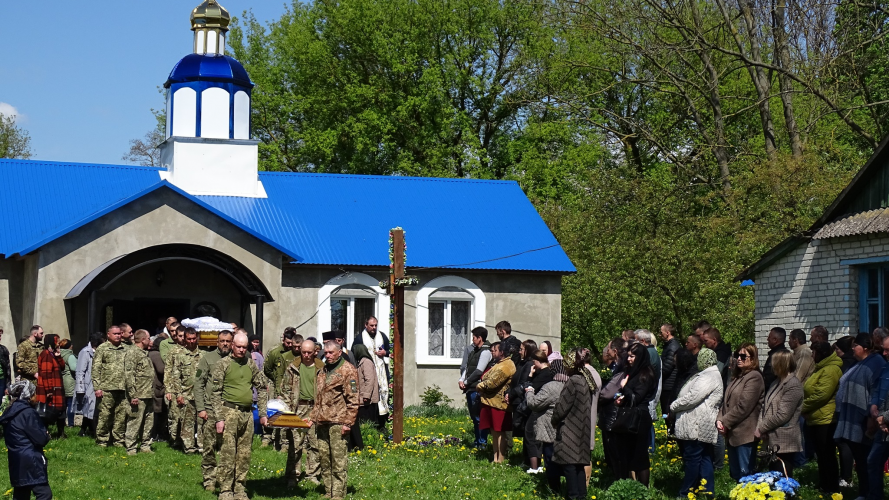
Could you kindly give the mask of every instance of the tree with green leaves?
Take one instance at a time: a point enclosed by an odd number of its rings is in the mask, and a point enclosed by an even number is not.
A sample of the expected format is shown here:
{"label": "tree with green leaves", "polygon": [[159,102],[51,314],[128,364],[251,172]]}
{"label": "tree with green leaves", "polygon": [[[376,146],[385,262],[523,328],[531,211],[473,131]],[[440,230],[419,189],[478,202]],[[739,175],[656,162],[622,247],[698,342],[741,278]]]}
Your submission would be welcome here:
{"label": "tree with green leaves", "polygon": [[0,114],[0,158],[21,159],[29,159],[32,155],[30,144],[30,137],[27,131],[16,125],[16,117]]}

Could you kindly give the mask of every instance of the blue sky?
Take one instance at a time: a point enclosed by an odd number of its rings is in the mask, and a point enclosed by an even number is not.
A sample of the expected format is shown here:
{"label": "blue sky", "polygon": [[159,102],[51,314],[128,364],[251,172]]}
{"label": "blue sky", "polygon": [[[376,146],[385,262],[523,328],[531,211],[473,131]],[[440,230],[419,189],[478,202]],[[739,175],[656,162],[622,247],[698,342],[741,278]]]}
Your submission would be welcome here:
{"label": "blue sky", "polygon": [[[202,0],[152,0],[148,2],[93,0],[86,2],[66,2],[51,0],[47,2],[19,1],[0,1],[0,17],[3,21],[0,33],[0,113],[17,112],[17,123],[31,134],[32,159],[78,162],[121,163],[130,139],[143,137],[155,124],[150,108],[163,108],[163,98],[158,90],[177,61],[192,50],[192,33],[189,28],[190,11]],[[220,0],[221,4],[236,18],[249,8],[263,25],[282,16],[290,0]]]}

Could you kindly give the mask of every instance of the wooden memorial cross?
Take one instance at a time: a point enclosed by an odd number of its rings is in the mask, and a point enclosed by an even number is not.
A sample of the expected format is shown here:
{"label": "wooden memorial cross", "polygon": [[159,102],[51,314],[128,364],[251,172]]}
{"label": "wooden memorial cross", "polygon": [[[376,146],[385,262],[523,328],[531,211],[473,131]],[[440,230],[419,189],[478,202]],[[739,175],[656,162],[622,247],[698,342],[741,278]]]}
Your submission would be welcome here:
{"label": "wooden memorial cross", "polygon": [[392,336],[393,352],[393,439],[395,443],[403,442],[404,371],[404,287],[418,284],[418,279],[413,276],[405,276],[405,252],[406,248],[403,228],[397,227],[389,231],[390,277],[388,283],[381,282],[381,286],[385,283],[390,297],[390,331]]}

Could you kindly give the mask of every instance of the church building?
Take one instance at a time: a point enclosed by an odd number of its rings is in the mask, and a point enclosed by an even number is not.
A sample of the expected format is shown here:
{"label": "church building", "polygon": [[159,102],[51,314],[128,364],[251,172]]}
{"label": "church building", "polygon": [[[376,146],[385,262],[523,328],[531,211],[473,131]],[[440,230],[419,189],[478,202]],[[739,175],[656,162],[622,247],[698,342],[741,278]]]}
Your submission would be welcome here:
{"label": "church building", "polygon": [[435,384],[459,404],[461,394],[457,386],[462,355],[473,327],[487,326],[490,341],[496,341],[494,324],[507,319],[519,339],[549,340],[558,350],[561,324],[561,278],[576,269],[517,183],[510,181],[295,173],[259,172],[258,141],[251,139],[251,99],[254,85],[240,62],[225,54],[229,15],[215,0],[206,0],[192,12],[193,50],[175,64],[166,81],[166,139],[161,145],[163,167],[150,167],[0,159],[0,327],[6,331],[1,341],[12,351],[33,324],[72,340],[76,350],[84,346],[90,333],[123,322],[155,333],[159,318],[174,316],[181,319],[209,316],[240,325],[261,337],[263,350],[280,341],[284,327],[293,326],[306,338],[331,330],[345,330],[349,347],[369,314],[378,317],[380,330],[389,333],[390,298],[379,282],[389,279],[389,230],[396,227],[405,228],[407,272],[420,280],[405,290],[405,403],[417,404],[424,389]]}

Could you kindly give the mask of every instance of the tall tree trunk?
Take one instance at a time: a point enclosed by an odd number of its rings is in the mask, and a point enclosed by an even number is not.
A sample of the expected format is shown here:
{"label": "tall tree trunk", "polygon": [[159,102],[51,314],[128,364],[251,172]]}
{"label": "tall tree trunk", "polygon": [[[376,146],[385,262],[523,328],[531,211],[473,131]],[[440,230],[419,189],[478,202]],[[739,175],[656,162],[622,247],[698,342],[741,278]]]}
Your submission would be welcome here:
{"label": "tall tree trunk", "polygon": [[[731,190],[731,183],[729,165],[729,157],[726,136],[724,118],[719,91],[719,74],[714,66],[707,48],[694,41],[696,52],[703,65],[708,77],[707,85],[708,89],[707,99],[713,113],[713,121],[716,143],[713,147],[721,178],[721,183],[726,194]],[[702,20],[695,1],[690,1],[690,5],[695,25],[695,37],[702,37]]]}
{"label": "tall tree trunk", "polygon": [[792,151],[793,157],[799,159],[802,155],[802,145],[794,114],[792,92],[793,88],[792,81],[787,72],[791,71],[791,66],[786,27],[786,0],[775,0],[775,6],[773,10],[773,34],[775,41],[776,62],[784,71],[779,73],[779,85],[782,103],[784,108],[784,116]]}
{"label": "tall tree trunk", "polygon": [[[770,91],[771,85],[765,70],[760,65],[744,63],[757,93],[760,118],[764,140],[764,149],[769,159],[774,159],[777,149],[773,119],[770,107]],[[762,63],[761,43],[758,35],[758,31],[753,13],[752,0],[738,0],[738,6],[743,18],[749,46],[751,60],[756,63]],[[745,45],[738,32],[732,20],[728,10],[723,0],[715,0],[740,53],[745,51]]]}

